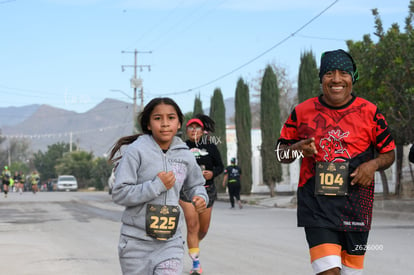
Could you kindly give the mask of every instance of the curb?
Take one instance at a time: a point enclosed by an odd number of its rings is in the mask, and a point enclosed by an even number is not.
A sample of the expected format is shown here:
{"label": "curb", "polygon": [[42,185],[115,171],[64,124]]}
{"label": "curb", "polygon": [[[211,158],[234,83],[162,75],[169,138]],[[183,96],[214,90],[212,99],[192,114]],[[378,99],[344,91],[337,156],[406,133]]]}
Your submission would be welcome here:
{"label": "curb", "polygon": [[[387,217],[396,219],[407,220],[414,220],[414,199],[392,199],[388,200],[380,199],[375,199],[373,207],[373,215]],[[274,197],[270,197],[270,195],[241,195],[241,200],[243,204],[255,206],[267,207],[284,208],[288,208],[292,209],[297,207],[297,199],[295,195],[278,195]],[[229,202],[229,198],[227,193],[219,193],[217,197],[217,201]]]}

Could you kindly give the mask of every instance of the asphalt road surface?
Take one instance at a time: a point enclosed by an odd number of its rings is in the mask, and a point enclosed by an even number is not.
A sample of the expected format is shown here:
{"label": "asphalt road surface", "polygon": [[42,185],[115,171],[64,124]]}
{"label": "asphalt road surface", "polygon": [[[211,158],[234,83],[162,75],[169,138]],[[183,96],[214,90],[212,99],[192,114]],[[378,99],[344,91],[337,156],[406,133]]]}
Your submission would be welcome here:
{"label": "asphalt road surface", "polygon": [[[122,209],[111,201],[111,197],[105,192],[42,192],[35,195],[27,192],[22,195],[11,193],[8,198],[0,197],[0,274],[21,275],[46,275],[50,274],[69,275],[106,275],[121,274],[117,253],[117,247]],[[296,227],[296,209],[270,208],[246,205],[242,210],[229,208],[229,203],[215,202],[211,227],[206,239],[201,242],[201,261],[205,275],[236,274],[241,275],[290,274],[312,274],[303,229]],[[395,218],[379,213],[374,215],[374,222],[368,243],[364,274],[406,274],[412,270],[414,254],[414,219]],[[190,267],[189,257],[185,257],[184,274],[188,274]]]}

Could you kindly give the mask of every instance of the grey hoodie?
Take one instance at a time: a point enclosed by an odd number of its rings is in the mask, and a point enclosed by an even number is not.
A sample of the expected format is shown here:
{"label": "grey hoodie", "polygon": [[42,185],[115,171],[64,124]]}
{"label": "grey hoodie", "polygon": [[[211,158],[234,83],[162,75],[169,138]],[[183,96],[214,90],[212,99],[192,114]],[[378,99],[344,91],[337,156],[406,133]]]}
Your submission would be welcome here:
{"label": "grey hoodie", "polygon": [[[179,194],[182,187],[188,197],[201,196],[208,204],[208,197],[204,185],[205,181],[200,168],[197,164],[194,156],[189,150],[186,144],[178,137],[174,137],[169,149],[165,154],[151,135],[143,135],[128,146],[126,150],[123,154],[115,173],[115,183],[113,187],[112,196],[114,202],[118,204],[126,207],[122,217],[122,223],[121,234],[140,239],[147,240],[154,240],[146,234],[145,223],[146,207],[148,203],[155,204],[179,205]],[[162,171],[173,171],[176,179],[175,185],[171,189],[167,190],[157,174]],[[180,219],[177,230],[173,239],[181,236],[181,229],[184,214],[181,208]]]}

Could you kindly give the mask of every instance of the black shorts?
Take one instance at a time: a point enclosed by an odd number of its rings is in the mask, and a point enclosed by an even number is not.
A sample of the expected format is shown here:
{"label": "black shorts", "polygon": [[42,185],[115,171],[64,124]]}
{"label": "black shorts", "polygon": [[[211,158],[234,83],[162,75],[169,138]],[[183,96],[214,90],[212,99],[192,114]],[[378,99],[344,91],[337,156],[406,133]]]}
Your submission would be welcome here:
{"label": "black shorts", "polygon": [[338,256],[341,261],[341,264],[354,269],[363,269],[364,254],[365,254],[369,233],[368,231],[360,232],[338,231],[326,228],[305,228],[306,239],[309,245],[311,260],[311,262],[316,264],[319,259],[330,256]]}
{"label": "black shorts", "polygon": [[[213,185],[205,186],[207,194],[209,199],[209,204],[208,202],[207,208],[209,208],[213,206],[214,202],[217,198],[217,190],[214,184]],[[190,198],[189,200],[182,190],[181,189],[180,194],[180,200],[191,203],[192,202]]]}

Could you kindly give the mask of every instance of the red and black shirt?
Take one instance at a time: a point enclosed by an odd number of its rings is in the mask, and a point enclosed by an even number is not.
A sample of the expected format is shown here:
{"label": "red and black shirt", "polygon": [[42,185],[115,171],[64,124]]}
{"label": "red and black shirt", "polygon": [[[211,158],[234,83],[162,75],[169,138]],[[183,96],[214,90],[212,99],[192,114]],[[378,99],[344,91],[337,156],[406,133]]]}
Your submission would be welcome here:
{"label": "red and black shirt", "polygon": [[395,145],[384,117],[372,103],[362,98],[353,96],[352,100],[344,106],[338,107],[329,106],[319,97],[312,98],[298,105],[292,112],[283,127],[278,143],[290,145],[304,139],[314,137],[318,155],[302,159],[298,189],[298,226],[332,228],[347,231],[366,231],[370,229],[374,194],[374,184],[364,187],[357,184],[353,186],[348,185],[348,196],[325,196],[315,195],[315,162],[334,162],[349,161],[349,175],[361,164],[374,158],[376,153],[385,153],[395,149]]}

